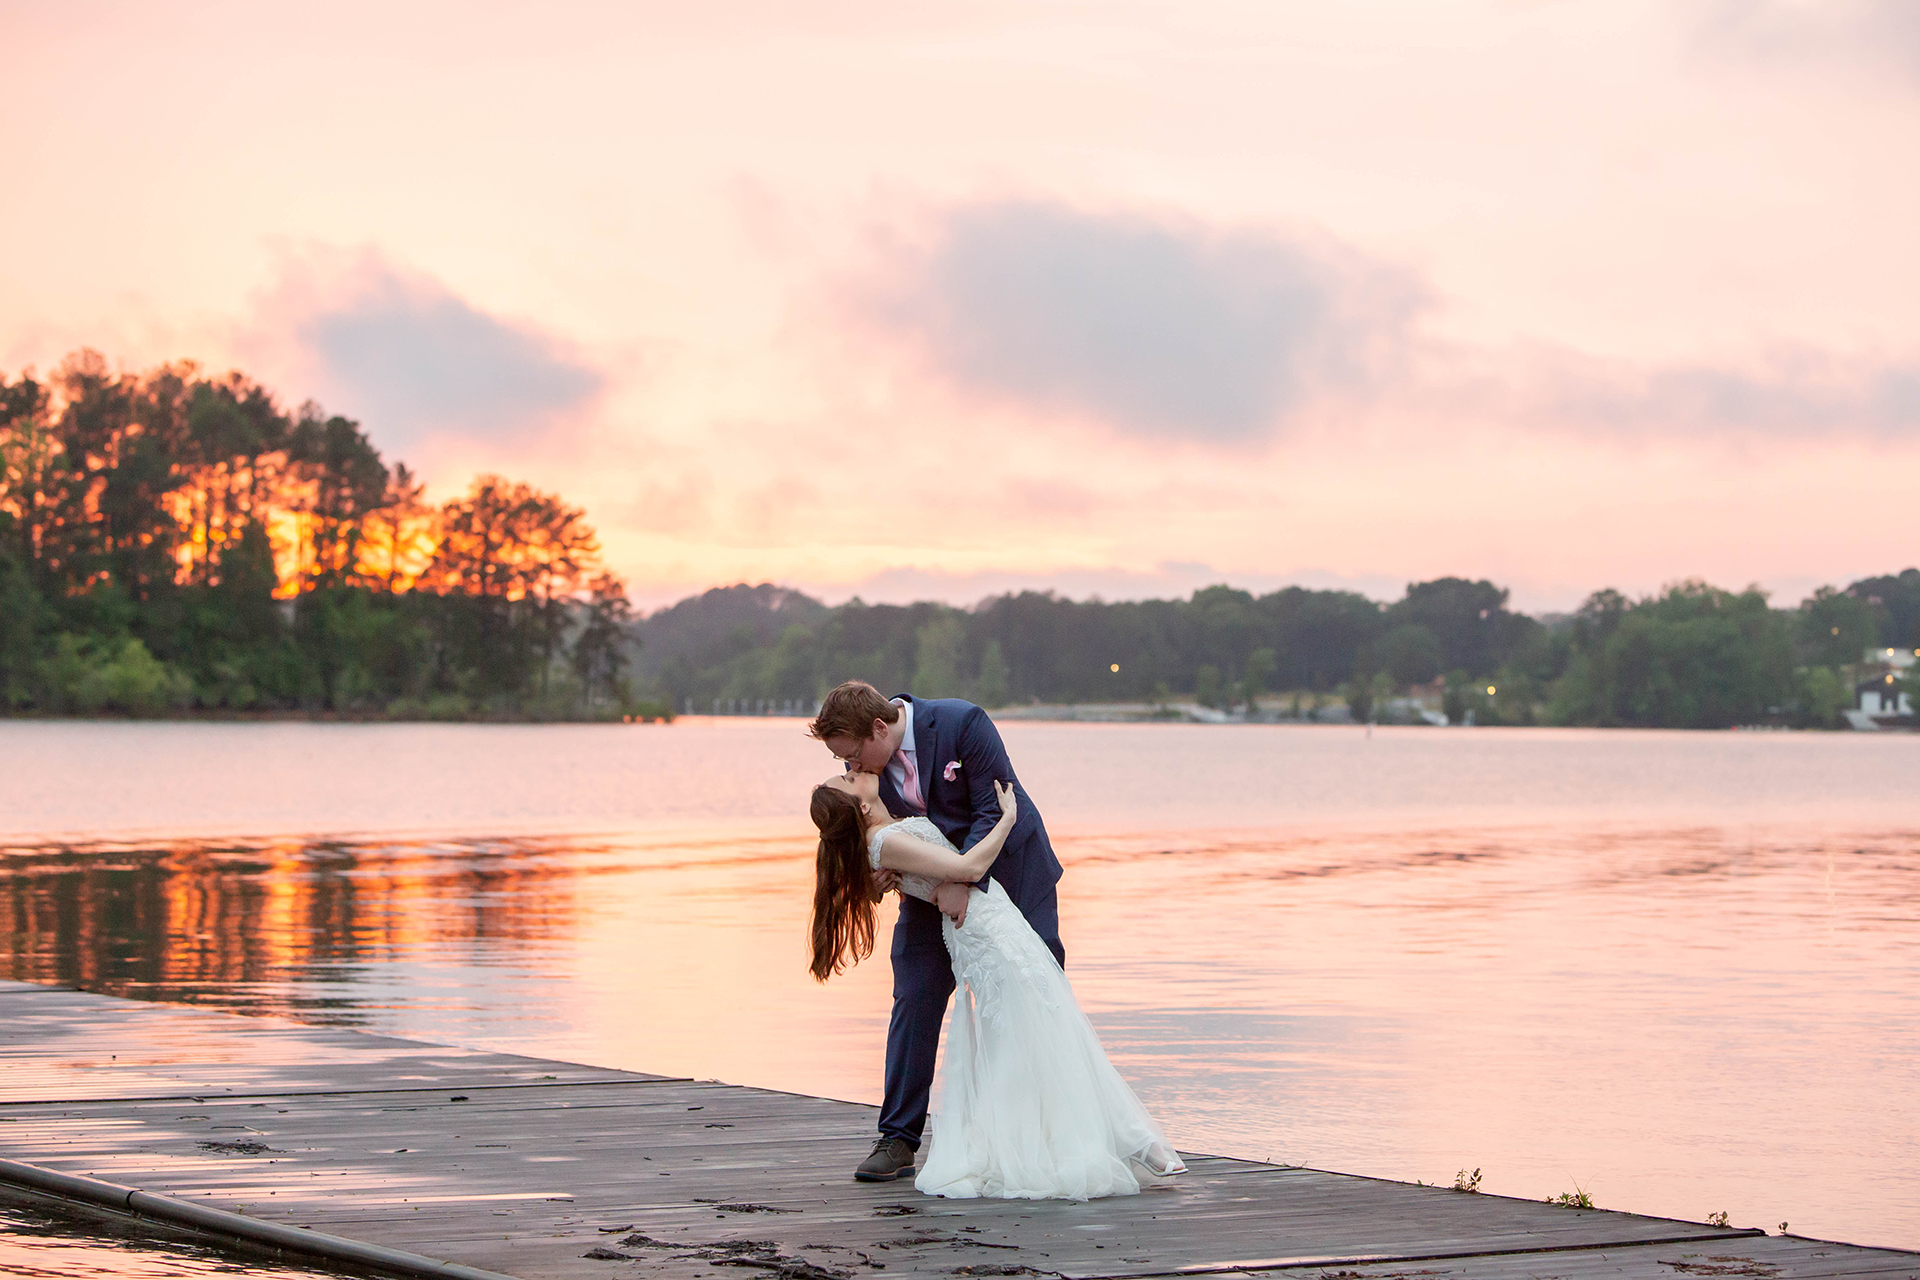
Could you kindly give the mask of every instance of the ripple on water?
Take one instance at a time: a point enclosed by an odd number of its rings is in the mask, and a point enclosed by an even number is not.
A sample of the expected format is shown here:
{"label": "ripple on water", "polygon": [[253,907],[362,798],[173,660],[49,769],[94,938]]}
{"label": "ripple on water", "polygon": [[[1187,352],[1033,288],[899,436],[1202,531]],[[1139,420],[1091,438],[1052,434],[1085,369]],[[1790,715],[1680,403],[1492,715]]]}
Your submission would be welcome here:
{"label": "ripple on water", "polygon": [[233,1275],[265,1276],[283,1280],[338,1280],[339,1272],[325,1271],[238,1254],[160,1229],[117,1220],[70,1217],[33,1203],[0,1196],[0,1274],[12,1277],[81,1280],[92,1276],[117,1280],[194,1280],[199,1277]]}

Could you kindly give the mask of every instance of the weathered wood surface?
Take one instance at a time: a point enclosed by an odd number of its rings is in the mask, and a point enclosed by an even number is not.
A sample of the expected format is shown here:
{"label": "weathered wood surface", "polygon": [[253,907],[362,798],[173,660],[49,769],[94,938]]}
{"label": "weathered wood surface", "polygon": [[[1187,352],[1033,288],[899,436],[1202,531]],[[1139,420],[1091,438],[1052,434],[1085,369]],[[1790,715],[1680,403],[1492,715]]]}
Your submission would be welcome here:
{"label": "weathered wood surface", "polygon": [[10,1158],[529,1278],[718,1275],[721,1266],[806,1275],[1050,1273],[1092,1277],[1188,1273],[1393,1277],[1863,1276],[1920,1277],[1920,1255],[1719,1231],[1701,1224],[1548,1205],[1217,1157],[1191,1156],[1192,1172],[1134,1196],[1086,1203],[947,1201],[918,1196],[908,1183],[858,1185],[848,1175],[872,1141],[873,1107],[727,1085],[607,1071],[75,993],[0,988],[0,1149]]}
{"label": "weathered wood surface", "polygon": [[1782,1280],[1835,1280],[1857,1277],[1863,1280],[1907,1280],[1920,1274],[1920,1260],[1910,1253],[1871,1249],[1793,1237],[1766,1236],[1706,1243],[1591,1248],[1552,1253],[1529,1253],[1293,1270],[1222,1273],[1207,1280],[1412,1280],[1646,1280],[1651,1277],[1719,1276]]}

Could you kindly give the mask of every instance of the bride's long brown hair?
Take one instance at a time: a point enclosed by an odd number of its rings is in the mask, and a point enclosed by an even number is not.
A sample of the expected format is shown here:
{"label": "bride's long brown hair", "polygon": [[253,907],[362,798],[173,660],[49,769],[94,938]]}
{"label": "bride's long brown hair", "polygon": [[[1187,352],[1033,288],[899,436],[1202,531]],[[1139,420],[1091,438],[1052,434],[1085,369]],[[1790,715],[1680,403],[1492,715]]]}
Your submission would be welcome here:
{"label": "bride's long brown hair", "polygon": [[809,813],[820,834],[816,860],[816,883],[811,923],[811,974],[821,982],[871,955],[875,938],[875,904],[879,901],[867,855],[865,835],[858,801],[847,792],[822,783],[813,790]]}

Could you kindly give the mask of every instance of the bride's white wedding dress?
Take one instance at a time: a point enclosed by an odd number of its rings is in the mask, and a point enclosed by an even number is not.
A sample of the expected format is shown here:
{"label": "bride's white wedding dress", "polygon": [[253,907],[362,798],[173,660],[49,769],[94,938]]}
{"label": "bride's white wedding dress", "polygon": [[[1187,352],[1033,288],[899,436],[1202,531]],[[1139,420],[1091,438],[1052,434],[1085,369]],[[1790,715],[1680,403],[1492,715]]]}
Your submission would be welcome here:
{"label": "bride's white wedding dress", "polygon": [[[943,934],[958,984],[944,1051],[945,1084],[928,1126],[927,1156],[914,1184],[923,1193],[956,1198],[1090,1198],[1139,1192],[1138,1170],[1160,1177],[1184,1171],[1184,1165],[1130,1088],[1113,1068],[1054,957],[998,883],[990,881],[985,891],[971,895],[963,929],[943,919]],[[954,848],[930,819],[913,817],[876,830],[869,839],[870,860],[877,869],[883,836],[894,828],[943,848]],[[900,891],[931,902],[934,884],[918,876],[900,875]]]}

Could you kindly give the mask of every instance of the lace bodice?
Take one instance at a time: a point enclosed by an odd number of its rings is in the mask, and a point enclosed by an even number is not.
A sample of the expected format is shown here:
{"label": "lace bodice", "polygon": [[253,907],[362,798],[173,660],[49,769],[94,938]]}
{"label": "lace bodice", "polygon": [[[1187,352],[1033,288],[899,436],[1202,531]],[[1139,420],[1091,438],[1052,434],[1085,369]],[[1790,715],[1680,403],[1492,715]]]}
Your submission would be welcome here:
{"label": "lace bodice", "polygon": [[[877,870],[880,866],[880,850],[885,836],[896,829],[934,845],[958,852],[934,823],[924,816],[913,816],[876,829],[868,838],[870,866]],[[924,877],[902,873],[897,876],[901,893],[929,902],[938,883]]]}

